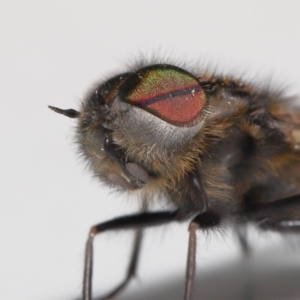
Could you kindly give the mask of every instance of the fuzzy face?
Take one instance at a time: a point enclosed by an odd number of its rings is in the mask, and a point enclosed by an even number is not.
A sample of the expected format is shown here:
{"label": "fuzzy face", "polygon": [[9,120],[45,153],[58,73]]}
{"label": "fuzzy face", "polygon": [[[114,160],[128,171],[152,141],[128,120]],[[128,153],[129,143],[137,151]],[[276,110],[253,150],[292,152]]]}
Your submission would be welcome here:
{"label": "fuzzy face", "polygon": [[[82,151],[89,162],[95,174],[110,185],[132,190],[143,188],[148,191],[170,188],[188,172],[192,170],[193,166],[199,159],[199,146],[195,147],[194,137],[201,132],[207,112],[208,100],[198,79],[184,70],[170,65],[153,65],[131,73],[126,73],[113,78],[95,88],[83,103],[79,119],[78,134],[78,142]],[[147,180],[147,184],[130,176],[130,171],[120,163],[121,159],[124,165],[132,163],[139,166],[151,175],[151,180]],[[115,147],[120,159],[108,155],[104,148],[105,140],[109,140]]]}

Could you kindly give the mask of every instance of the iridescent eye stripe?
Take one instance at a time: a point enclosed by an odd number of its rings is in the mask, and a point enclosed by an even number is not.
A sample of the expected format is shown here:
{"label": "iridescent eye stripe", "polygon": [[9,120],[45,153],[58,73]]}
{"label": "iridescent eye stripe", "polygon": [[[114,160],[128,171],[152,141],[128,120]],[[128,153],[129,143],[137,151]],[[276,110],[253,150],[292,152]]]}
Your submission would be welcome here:
{"label": "iridescent eye stripe", "polygon": [[147,67],[134,74],[134,84],[127,93],[127,101],[132,104],[137,106],[166,121],[169,123],[179,126],[191,126],[199,122],[201,118],[200,116],[206,102],[206,96],[199,82],[194,76],[179,68],[168,65],[155,65],[157,66]]}
{"label": "iridescent eye stripe", "polygon": [[201,90],[202,90],[202,88],[199,84],[192,87],[184,89],[185,90],[179,90],[163,94],[162,95],[147,99],[141,99],[135,102],[136,105],[141,107],[155,103],[159,101],[165,100],[169,98],[173,98],[187,95],[192,94]]}

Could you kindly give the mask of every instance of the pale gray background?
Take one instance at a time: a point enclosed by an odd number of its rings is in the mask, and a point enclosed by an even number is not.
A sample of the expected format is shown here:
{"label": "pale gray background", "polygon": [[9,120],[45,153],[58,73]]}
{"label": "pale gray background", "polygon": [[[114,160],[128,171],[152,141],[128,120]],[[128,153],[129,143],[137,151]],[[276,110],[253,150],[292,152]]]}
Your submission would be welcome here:
{"label": "pale gray background", "polygon": [[[55,114],[46,108],[48,104],[66,108],[78,108],[78,103],[93,82],[119,70],[121,66],[140,57],[141,53],[149,58],[153,54],[186,62],[197,68],[211,66],[225,73],[243,74],[244,78],[271,85],[276,88],[287,87],[289,93],[300,93],[300,1],[109,1],[0,1],[0,44],[1,158],[0,257],[0,299],[11,300],[70,300],[80,295],[82,274],[84,245],[90,225],[136,210],[134,201],[126,201],[120,196],[112,194],[93,180],[76,154],[76,147],[73,142],[74,121]],[[212,237],[208,240],[199,233],[198,262],[198,290],[203,299],[251,299],[247,290],[254,291],[254,299],[299,299],[299,247],[287,247],[278,242],[278,236],[253,234],[252,241],[259,248],[247,267],[242,262],[234,237],[229,230],[224,237]],[[187,223],[148,231],[139,271],[140,276],[124,299],[181,299],[187,246]],[[95,290],[97,294],[106,291],[121,279],[126,265],[131,234],[111,233],[98,238],[96,244]]]}

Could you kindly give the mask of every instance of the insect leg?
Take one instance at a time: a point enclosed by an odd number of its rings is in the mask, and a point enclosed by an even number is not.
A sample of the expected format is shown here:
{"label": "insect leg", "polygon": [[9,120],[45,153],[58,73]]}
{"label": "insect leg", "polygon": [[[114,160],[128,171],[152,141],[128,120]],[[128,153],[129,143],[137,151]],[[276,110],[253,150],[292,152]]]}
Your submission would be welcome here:
{"label": "insect leg", "polygon": [[[169,222],[178,221],[178,211],[172,212],[160,212],[146,213],[148,212],[127,216],[121,217],[95,225],[90,230],[86,246],[85,259],[84,273],[83,288],[83,300],[92,300],[92,275],[93,253],[93,242],[95,235],[99,234],[106,231],[117,230],[140,229],[148,227],[161,225]],[[137,261],[139,255],[134,253],[139,251],[139,244],[140,242],[138,237],[135,244],[133,255],[133,259],[130,266],[134,271]],[[128,272],[131,272],[130,268]],[[119,288],[122,289],[123,287]]]}
{"label": "insect leg", "polygon": [[111,299],[115,297],[124,290],[129,283],[132,278],[136,275],[136,271],[139,258],[140,250],[141,249],[142,235],[143,233],[141,229],[138,229],[136,232],[134,241],[133,250],[131,256],[129,267],[128,267],[126,276],[122,282],[110,292],[106,295],[98,299],[99,300]]}
{"label": "insect leg", "polygon": [[189,235],[188,254],[187,258],[186,277],[184,300],[192,300],[193,288],[195,276],[196,260],[196,243],[197,245],[196,236],[196,232],[199,228],[204,230],[216,226],[220,225],[220,215],[210,210],[208,210],[198,215],[190,222],[189,227]]}
{"label": "insect leg", "polygon": [[[97,300],[100,300],[111,299],[115,297],[123,291],[129,283],[132,278],[136,276],[136,272],[139,259],[141,250],[141,246],[143,237],[143,230],[140,228],[136,230],[134,240],[130,261],[127,271],[127,273],[123,281],[116,287],[110,292],[106,295]],[[142,204],[141,208],[141,212],[146,212],[148,205],[147,199],[145,198]]]}
{"label": "insect leg", "polygon": [[294,196],[268,203],[258,204],[253,205],[247,209],[246,214],[250,220],[255,221],[262,229],[269,230],[281,231],[292,232],[300,232],[300,194],[295,196]]}
{"label": "insect leg", "polygon": [[188,253],[187,260],[185,288],[184,300],[188,300],[192,299],[193,288],[195,276],[196,260],[196,230],[199,229],[198,224],[192,221],[189,226],[189,232]]}

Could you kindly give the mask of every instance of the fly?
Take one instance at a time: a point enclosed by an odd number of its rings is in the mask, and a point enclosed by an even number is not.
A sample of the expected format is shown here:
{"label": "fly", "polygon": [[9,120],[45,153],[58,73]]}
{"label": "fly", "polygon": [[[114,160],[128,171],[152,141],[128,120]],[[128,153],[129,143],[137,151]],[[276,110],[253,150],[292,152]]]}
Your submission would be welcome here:
{"label": "fly", "polygon": [[[79,110],[48,107],[54,111],[78,121],[76,136],[80,150],[95,175],[111,188],[133,194],[138,192],[143,209],[139,214],[123,216],[91,227],[86,245],[83,292],[83,300],[92,300],[93,241],[95,236],[109,230],[136,229],[136,234],[130,266],[123,282],[102,299],[109,299],[125,288],[136,272],[143,228],[169,223],[190,220],[187,265],[186,270],[184,300],[192,300],[196,260],[196,234],[197,230],[208,231],[221,228],[225,222],[242,229],[249,223],[255,223],[260,229],[282,232],[300,232],[300,110],[297,104],[297,98],[288,98],[280,93],[262,89],[233,79],[207,74],[200,75],[170,64],[154,64],[117,75],[93,88],[82,103]],[[155,197],[167,200],[176,208],[172,211],[147,212],[147,204]],[[248,245],[245,236],[241,235],[240,240],[246,252]]]}

